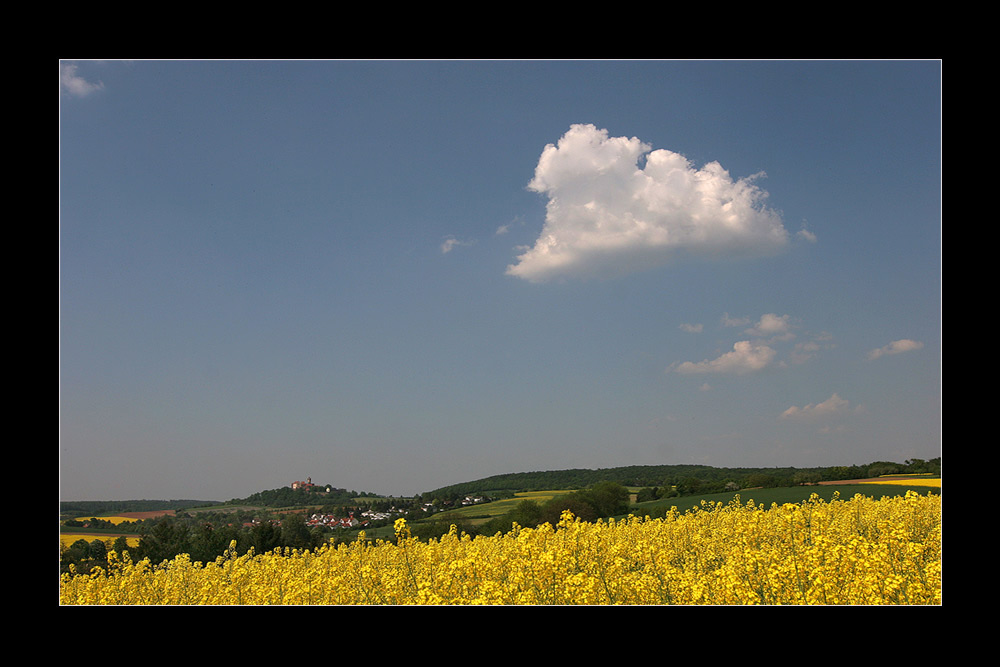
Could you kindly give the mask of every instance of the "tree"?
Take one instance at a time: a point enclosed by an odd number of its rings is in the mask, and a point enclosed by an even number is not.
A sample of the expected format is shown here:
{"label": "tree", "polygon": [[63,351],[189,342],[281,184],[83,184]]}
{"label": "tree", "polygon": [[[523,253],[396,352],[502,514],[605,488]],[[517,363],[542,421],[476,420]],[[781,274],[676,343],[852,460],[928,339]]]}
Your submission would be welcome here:
{"label": "tree", "polygon": [[241,536],[239,530],[234,527],[226,525],[218,526],[206,521],[202,521],[192,531],[190,555],[193,561],[199,561],[203,563],[212,562],[218,557],[224,554],[234,540],[239,541]]}
{"label": "tree", "polygon": [[106,565],[108,551],[106,542],[97,538],[91,542],[89,546],[90,558],[94,560],[97,565]]}
{"label": "tree", "polygon": [[86,540],[81,538],[72,543],[66,553],[70,560],[77,562],[90,557],[90,544]]}
{"label": "tree", "polygon": [[772,488],[778,486],[777,479],[772,475],[764,473],[752,473],[745,479],[743,484],[744,488],[755,488],[759,487],[764,488]]}
{"label": "tree", "polygon": [[303,515],[298,513],[292,513],[284,516],[281,527],[281,542],[283,546],[299,549],[306,549],[312,547],[312,536],[305,522]]}
{"label": "tree", "polygon": [[819,473],[812,471],[799,471],[794,474],[792,478],[793,483],[798,485],[809,484],[816,484],[822,479]]}
{"label": "tree", "polygon": [[541,506],[537,501],[525,499],[521,501],[514,509],[507,513],[505,520],[509,520],[508,527],[515,522],[522,527],[534,527],[541,523],[543,511]]}
{"label": "tree", "polygon": [[264,520],[253,526],[251,530],[251,535],[250,542],[257,554],[262,554],[272,551],[281,545],[281,537],[280,530],[275,527],[269,520]]}
{"label": "tree", "polygon": [[120,556],[124,553],[130,550],[127,537],[121,535],[116,538],[113,543],[112,548]]}
{"label": "tree", "polygon": [[644,487],[637,493],[636,502],[646,502],[660,499],[666,490],[658,486],[651,487]]}
{"label": "tree", "polygon": [[702,482],[699,478],[693,477],[686,477],[677,484],[677,491],[678,495],[689,495],[697,493],[702,486]]}
{"label": "tree", "polygon": [[542,517],[540,523],[549,523],[555,526],[560,521],[562,513],[568,510],[576,517],[583,521],[594,521],[599,517],[592,504],[586,499],[581,491],[557,496],[545,503],[542,509]]}
{"label": "tree", "polygon": [[155,564],[172,559],[177,555],[183,553],[190,553],[191,547],[190,530],[186,524],[177,521],[170,517],[157,522],[150,533],[141,539],[139,551],[141,555],[149,558],[150,562]]}
{"label": "tree", "polygon": [[871,477],[878,477],[884,475],[890,475],[902,472],[903,467],[896,463],[881,461],[872,463],[868,466],[867,475]]}
{"label": "tree", "polygon": [[581,492],[582,498],[590,504],[598,517],[608,517],[627,513],[629,506],[629,490],[620,483],[609,481],[603,481],[592,485]]}

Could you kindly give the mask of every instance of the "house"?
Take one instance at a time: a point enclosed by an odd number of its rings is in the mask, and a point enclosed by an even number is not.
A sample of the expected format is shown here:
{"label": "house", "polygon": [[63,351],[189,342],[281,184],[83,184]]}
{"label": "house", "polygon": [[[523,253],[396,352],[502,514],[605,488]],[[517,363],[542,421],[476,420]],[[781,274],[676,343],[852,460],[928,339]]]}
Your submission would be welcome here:
{"label": "house", "polygon": [[353,512],[347,517],[339,518],[333,515],[327,514],[313,514],[306,521],[306,525],[310,527],[322,526],[328,528],[352,528],[367,525],[369,521],[360,521],[354,517]]}

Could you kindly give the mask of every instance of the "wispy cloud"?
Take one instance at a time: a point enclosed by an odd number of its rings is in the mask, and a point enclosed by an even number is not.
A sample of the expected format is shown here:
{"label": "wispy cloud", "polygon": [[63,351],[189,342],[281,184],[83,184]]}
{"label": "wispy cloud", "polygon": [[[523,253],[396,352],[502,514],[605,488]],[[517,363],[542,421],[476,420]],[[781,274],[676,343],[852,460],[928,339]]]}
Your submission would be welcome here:
{"label": "wispy cloud", "polygon": [[821,422],[834,417],[838,417],[855,412],[860,412],[864,410],[859,406],[852,409],[848,400],[842,398],[835,392],[828,400],[815,404],[809,404],[802,407],[791,406],[780,415],[779,419],[804,422]]}
{"label": "wispy cloud", "polygon": [[507,268],[507,274],[537,283],[559,277],[616,274],[663,264],[679,253],[708,256],[769,255],[781,251],[790,240],[779,214],[761,205],[768,195],[753,182],[762,175],[736,180],[716,161],[697,169],[683,156],[665,149],[656,150],[636,138],[609,137],[607,130],[584,124],[572,126],[557,144],[545,146],[528,188],[548,196],[546,220],[538,240]]}
{"label": "wispy cloud", "polygon": [[63,63],[61,66],[61,87],[72,96],[80,97],[84,97],[92,93],[104,89],[104,84],[99,81],[95,83],[88,81],[78,74],[78,67],[74,64]]}
{"label": "wispy cloud", "polygon": [[700,324],[683,323],[678,327],[683,331],[690,333],[699,333],[703,331],[703,325],[699,323]]}
{"label": "wispy cloud", "polygon": [[447,236],[440,246],[442,254],[446,254],[450,252],[455,248],[461,246],[469,246],[474,244],[474,241],[463,241],[451,236]]}
{"label": "wispy cloud", "polygon": [[796,233],[796,237],[803,240],[813,243],[817,243],[817,238],[815,234],[809,230],[804,228]]}
{"label": "wispy cloud", "polygon": [[917,341],[906,339],[901,339],[890,343],[882,347],[870,351],[867,356],[868,360],[873,360],[885,355],[892,355],[917,350],[923,348],[923,343]]}
{"label": "wispy cloud", "polygon": [[814,357],[821,348],[820,344],[814,341],[805,341],[796,345],[790,356],[791,362],[795,364],[799,364],[804,363]]}
{"label": "wispy cloud", "polygon": [[721,319],[722,325],[726,327],[732,327],[743,326],[749,323],[750,319],[746,317],[731,317],[728,313],[724,313]]}

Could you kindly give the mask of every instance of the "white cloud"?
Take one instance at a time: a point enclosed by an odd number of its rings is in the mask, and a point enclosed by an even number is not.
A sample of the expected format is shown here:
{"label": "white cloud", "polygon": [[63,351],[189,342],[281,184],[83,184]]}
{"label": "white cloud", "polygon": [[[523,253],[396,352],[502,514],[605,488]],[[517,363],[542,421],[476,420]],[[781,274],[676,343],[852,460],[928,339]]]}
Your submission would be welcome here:
{"label": "white cloud", "polygon": [[806,421],[816,421],[844,414],[849,411],[849,401],[843,399],[835,393],[829,399],[817,404],[810,404],[800,408],[795,406],[790,407],[781,414],[780,418],[785,420]]}
{"label": "white cloud", "polygon": [[690,333],[699,333],[703,331],[703,325],[699,323],[700,324],[695,324],[683,323],[678,327],[683,331]]}
{"label": "white cloud", "polygon": [[443,255],[450,252],[456,247],[473,245],[474,242],[470,241],[461,241],[452,236],[448,236],[441,244],[441,251]]}
{"label": "white cloud", "polygon": [[61,84],[63,88],[73,96],[82,97],[104,88],[104,84],[101,82],[93,83],[89,82],[77,74],[77,66],[72,64],[61,64]]}
{"label": "white cloud", "polygon": [[762,316],[755,326],[746,330],[746,334],[763,337],[770,336],[786,337],[790,335],[790,317],[787,315],[780,316],[770,313]]}
{"label": "white cloud", "polygon": [[897,354],[905,352],[917,350],[923,347],[923,343],[917,341],[905,339],[894,341],[883,347],[873,350],[868,353],[868,359],[872,360],[880,357],[884,355],[888,355]]}
{"label": "white cloud", "polygon": [[743,374],[760,370],[768,366],[774,359],[776,352],[769,346],[748,341],[741,341],[735,343],[732,351],[724,354],[713,360],[705,360],[701,362],[684,362],[676,366],[675,371],[684,374]]}
{"label": "white cloud", "polygon": [[609,275],[659,265],[680,253],[695,255],[767,255],[782,250],[789,240],[779,215],[761,205],[767,194],[753,183],[755,176],[734,181],[718,162],[710,162],[699,170],[679,154],[664,149],[654,150],[637,138],[613,137],[592,125],[573,125],[556,145],[545,146],[528,189],[548,195],[546,221],[538,239],[506,269],[508,274],[538,283],[562,276]]}

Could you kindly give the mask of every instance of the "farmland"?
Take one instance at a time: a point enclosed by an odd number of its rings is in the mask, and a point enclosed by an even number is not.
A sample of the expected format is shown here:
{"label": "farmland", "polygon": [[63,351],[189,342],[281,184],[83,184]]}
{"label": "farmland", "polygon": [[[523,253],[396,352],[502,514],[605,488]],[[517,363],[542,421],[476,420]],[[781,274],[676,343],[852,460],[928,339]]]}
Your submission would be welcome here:
{"label": "farmland", "polygon": [[[664,484],[653,487],[609,481],[545,489],[545,482],[586,478],[579,470],[491,478],[406,499],[370,494],[338,497],[358,518],[396,516],[371,523],[354,521],[352,530],[309,529],[304,522],[312,513],[336,508],[314,504],[320,495],[279,490],[255,494],[253,499],[274,502],[272,506],[253,505],[246,499],[190,506],[155,517],[120,510],[107,514],[64,520],[61,538],[64,604],[101,604],[103,593],[82,591],[79,572],[118,579],[121,593],[124,577],[147,592],[154,572],[182,572],[211,595],[191,603],[231,604],[230,591],[218,590],[210,578],[226,567],[228,582],[244,577],[283,581],[277,593],[264,582],[237,591],[241,605],[265,598],[279,604],[302,604],[335,599],[351,604],[545,604],[661,604],[940,604],[940,472],[903,472],[893,463],[837,469],[845,475],[836,480],[828,471],[754,471],[676,467],[603,471],[601,476],[642,482],[667,477]],[[364,567],[354,575],[372,578],[349,598],[323,590],[325,583],[308,578],[310,568]],[[517,572],[514,553],[545,564],[588,590],[575,591],[551,579],[525,580],[543,571],[534,567],[514,590],[499,593],[508,583],[487,583],[496,575],[505,582]],[[872,598],[839,578],[861,573],[884,584],[879,597]],[[721,551],[746,540],[780,550],[745,559],[754,550]],[[392,581],[396,557],[408,558],[409,585]],[[446,576],[465,583],[461,590],[438,586],[443,558],[451,559]],[[583,552],[548,551],[571,531]],[[780,570],[787,567],[809,573],[794,592]],[[822,534],[783,533],[778,515],[793,528],[799,520]],[[633,555],[613,556],[621,539],[647,556],[640,564]],[[631,579],[640,570],[660,582],[659,593],[639,590],[653,581]],[[682,565],[692,555],[720,566],[710,570]],[[474,564],[478,557],[506,564],[493,574]],[[722,594],[717,577],[728,567],[729,586],[743,592]],[[684,536],[687,548],[662,543],[663,535]],[[302,584],[314,591],[302,599],[287,593]],[[898,544],[883,542],[902,530],[910,536]],[[281,569],[288,566],[308,579],[298,582]],[[613,573],[636,588],[606,580]],[[842,554],[846,561],[826,562],[831,554]],[[475,568],[474,582],[467,581],[466,567]],[[814,523],[817,516],[829,517],[829,526]],[[849,513],[854,519],[853,528],[841,524]],[[748,534],[767,525],[772,533]],[[538,596],[540,585],[555,593]],[[660,559],[682,568],[671,571]],[[509,488],[518,482],[534,488]],[[306,504],[281,505],[293,499]],[[115,604],[141,604],[121,599]],[[850,575],[842,570],[854,562]],[[578,570],[559,559],[570,559]],[[759,568],[770,562],[768,574]]]}
{"label": "farmland", "polygon": [[513,497],[495,501],[480,505],[476,504],[445,511],[436,515],[435,519],[442,521],[467,521],[473,525],[480,524],[488,520],[505,514],[513,510],[521,501],[528,500],[542,503],[572,492],[569,490],[549,490],[545,491],[538,491],[518,492]]}
{"label": "farmland", "polygon": [[82,539],[88,542],[92,542],[98,540],[108,543],[109,548],[117,537],[125,537],[130,547],[138,547],[140,540],[138,536],[122,534],[116,535],[112,535],[103,533],[73,532],[60,532],[60,543],[63,547],[68,548],[75,542]]}
{"label": "farmland", "polygon": [[427,543],[412,538],[405,520],[396,521],[394,541],[357,541],[336,546],[326,545],[314,551],[280,550],[258,555],[231,552],[208,564],[194,563],[183,554],[162,568],[112,556],[105,575],[86,577],[63,576],[60,595],[62,604],[362,605],[367,604],[547,605],[668,604],[696,605],[821,604],[846,605],[936,605],[941,603],[940,536],[940,497],[909,492],[904,496],[826,501],[814,496],[804,503],[776,505],[769,509],[748,504],[706,504],[685,513],[672,512],[661,519],[582,522],[565,512],[559,524],[512,530],[508,534],[471,538],[453,531]]}

